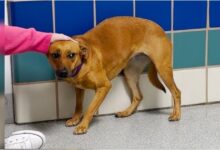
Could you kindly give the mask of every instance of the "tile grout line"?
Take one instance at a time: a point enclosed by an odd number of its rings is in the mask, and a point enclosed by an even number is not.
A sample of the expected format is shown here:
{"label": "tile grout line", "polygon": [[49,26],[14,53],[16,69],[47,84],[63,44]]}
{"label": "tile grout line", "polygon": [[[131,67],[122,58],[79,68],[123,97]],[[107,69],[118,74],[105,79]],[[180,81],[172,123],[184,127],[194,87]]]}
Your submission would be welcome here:
{"label": "tile grout line", "polygon": [[[96,0],[93,0],[93,26],[94,28],[97,24],[97,20],[96,7]],[[95,111],[95,115],[94,113],[95,117],[97,115],[99,115],[99,107],[96,113]]]}
{"label": "tile grout line", "polygon": [[180,33],[191,32],[206,31],[206,28],[198,28],[196,29],[191,29],[179,30],[175,30],[172,32],[176,33]]}
{"label": "tile grout line", "polygon": [[31,85],[42,84],[54,83],[57,81],[55,80],[46,80],[48,81],[43,81],[29,82],[16,83],[13,85],[18,86],[23,86],[33,84]]}
{"label": "tile grout line", "polygon": [[56,24],[55,11],[55,0],[52,0],[52,19],[53,29],[53,33],[56,33]]}
{"label": "tile grout line", "polygon": [[[171,35],[172,49],[172,69],[174,65],[174,29],[173,31],[174,27],[174,0],[171,0],[171,21],[170,19],[171,23]],[[172,96],[172,93],[171,95],[171,99],[170,97],[171,101],[171,106],[174,107],[174,100]]]}
{"label": "tile grout line", "polygon": [[173,55],[174,57],[174,30],[173,32],[174,24],[174,0],[171,0],[171,39],[173,47],[172,45],[173,52],[172,57],[172,66],[173,68],[174,61],[173,57],[174,59]]}
{"label": "tile grout line", "polygon": [[[173,33],[181,33],[192,32],[205,31],[206,31],[206,28],[199,28],[195,29],[191,29],[179,30],[173,30]],[[220,27],[216,27],[210,28],[209,26],[209,30],[220,30]],[[166,31],[166,33],[171,33],[171,31]]]}
{"label": "tile grout line", "polygon": [[[56,104],[56,119],[60,119],[59,114],[60,114],[59,109],[59,96],[58,85],[58,81],[56,76],[55,78],[55,90]],[[55,0],[52,0],[52,19],[53,29],[53,33],[56,33],[56,19],[55,16],[56,18],[55,13]]]}
{"label": "tile grout line", "polygon": [[210,27],[209,25],[209,30],[220,30],[220,27]]}
{"label": "tile grout line", "polygon": [[219,65],[209,65],[206,67],[211,68],[219,68],[220,67],[220,63]]}
{"label": "tile grout line", "polygon": [[93,26],[95,27],[97,25],[97,21],[96,10],[96,0],[93,0]]}
{"label": "tile grout line", "polygon": [[136,17],[136,2],[137,1],[133,0],[133,17]]}
{"label": "tile grout line", "polygon": [[172,70],[177,71],[183,71],[190,70],[203,69],[205,68],[205,64],[204,66],[200,66],[191,68],[176,68],[175,70],[175,68]]}
{"label": "tile grout line", "polygon": [[210,5],[209,0],[207,0],[207,7],[206,22],[206,41],[205,46],[206,44],[205,51],[205,60],[206,74],[206,103],[208,103],[208,44],[209,30],[209,8],[210,10],[209,3]]}

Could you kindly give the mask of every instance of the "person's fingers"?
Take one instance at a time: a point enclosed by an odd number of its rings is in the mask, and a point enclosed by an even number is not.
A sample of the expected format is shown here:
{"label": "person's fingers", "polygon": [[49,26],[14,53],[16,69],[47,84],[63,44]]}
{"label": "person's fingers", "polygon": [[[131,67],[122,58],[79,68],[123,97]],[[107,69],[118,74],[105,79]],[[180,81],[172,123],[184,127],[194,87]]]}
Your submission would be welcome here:
{"label": "person's fingers", "polygon": [[61,33],[60,38],[66,40],[71,40],[72,38],[63,34],[62,35]]}
{"label": "person's fingers", "polygon": [[59,40],[72,40],[72,38],[63,34],[59,34],[56,33],[52,34],[51,43]]}

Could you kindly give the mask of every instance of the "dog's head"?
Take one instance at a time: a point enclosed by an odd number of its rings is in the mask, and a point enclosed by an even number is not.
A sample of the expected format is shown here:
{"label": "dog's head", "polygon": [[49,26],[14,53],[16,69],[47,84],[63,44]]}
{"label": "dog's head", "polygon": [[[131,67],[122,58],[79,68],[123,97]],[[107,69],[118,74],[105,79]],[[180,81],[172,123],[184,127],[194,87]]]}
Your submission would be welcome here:
{"label": "dog's head", "polygon": [[76,73],[79,66],[87,60],[88,54],[88,49],[86,45],[80,42],[68,41],[57,41],[53,43],[52,43],[49,48],[48,57],[49,61],[54,69],[56,73],[56,75],[60,78],[64,78],[71,77]]}

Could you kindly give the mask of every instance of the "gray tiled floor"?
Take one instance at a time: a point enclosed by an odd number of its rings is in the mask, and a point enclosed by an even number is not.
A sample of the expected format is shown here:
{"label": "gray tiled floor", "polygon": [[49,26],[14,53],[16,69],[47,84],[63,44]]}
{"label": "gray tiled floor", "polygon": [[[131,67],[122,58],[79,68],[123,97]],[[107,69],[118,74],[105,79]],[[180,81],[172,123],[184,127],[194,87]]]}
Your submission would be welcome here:
{"label": "gray tiled floor", "polygon": [[104,148],[164,148],[168,149],[171,148],[179,148],[183,149],[190,148],[220,148],[220,104],[211,104],[205,105],[187,107],[183,107],[182,118],[179,122],[170,122],[167,120],[169,111],[168,109],[153,111],[139,112],[127,118],[120,119],[113,116],[105,116],[95,117],[93,122],[87,134],[83,135],[74,135],[72,134],[74,127],[66,128],[64,125],[64,121],[50,122],[41,123],[25,125],[16,125],[12,124],[6,126],[6,135],[9,135],[13,131],[25,129],[32,129],[41,131],[47,136],[47,142],[44,148],[83,148],[87,149]]}

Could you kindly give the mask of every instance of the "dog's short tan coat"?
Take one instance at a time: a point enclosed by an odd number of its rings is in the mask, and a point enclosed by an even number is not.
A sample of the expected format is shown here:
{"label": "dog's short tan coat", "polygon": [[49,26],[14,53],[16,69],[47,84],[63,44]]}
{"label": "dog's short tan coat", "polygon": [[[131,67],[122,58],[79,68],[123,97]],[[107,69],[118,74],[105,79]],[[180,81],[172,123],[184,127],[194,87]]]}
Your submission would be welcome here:
{"label": "dog's short tan coat", "polygon": [[[65,80],[74,85],[76,93],[76,108],[72,118],[66,122],[66,126],[78,125],[75,129],[75,134],[79,134],[86,133],[93,116],[96,112],[111,88],[111,80],[117,76],[122,70],[132,95],[132,101],[130,106],[126,109],[120,112],[116,113],[116,117],[126,117],[135,112],[142,99],[142,95],[139,88],[138,82],[140,75],[148,64],[149,66],[148,76],[151,82],[154,86],[164,91],[166,90],[158,78],[156,73],[158,73],[165,84],[170,91],[173,97],[173,110],[169,118],[170,121],[175,121],[180,119],[181,113],[180,109],[181,101],[181,94],[174,81],[172,69],[172,44],[160,26],[153,22],[145,19],[130,17],[116,17],[105,20],[94,28],[82,35],[72,37],[79,43],[68,41],[60,41],[53,43],[50,47],[48,55],[49,60],[56,71],[62,70],[64,67],[68,72],[68,76]],[[87,111],[82,116],[82,106],[85,89],[95,89],[95,96],[91,102]],[[82,68],[74,78],[70,76],[71,73],[76,71],[76,67],[80,65],[83,62]],[[80,121],[83,116],[82,122]]]}

